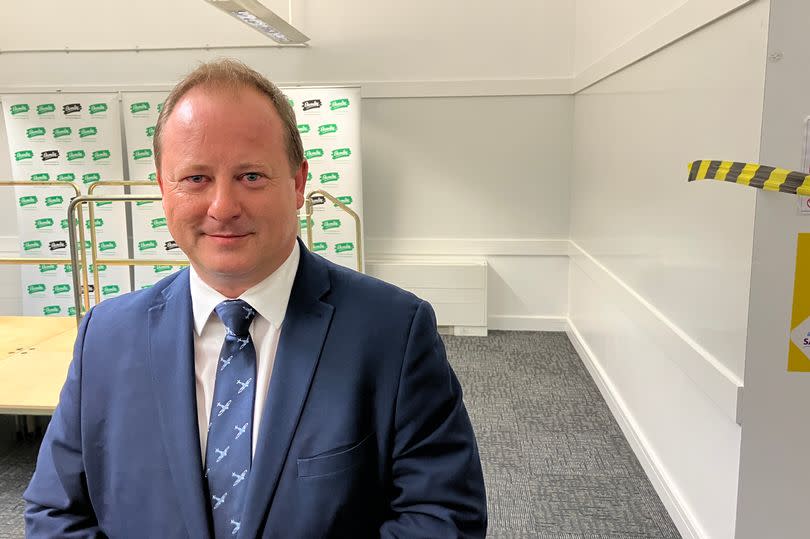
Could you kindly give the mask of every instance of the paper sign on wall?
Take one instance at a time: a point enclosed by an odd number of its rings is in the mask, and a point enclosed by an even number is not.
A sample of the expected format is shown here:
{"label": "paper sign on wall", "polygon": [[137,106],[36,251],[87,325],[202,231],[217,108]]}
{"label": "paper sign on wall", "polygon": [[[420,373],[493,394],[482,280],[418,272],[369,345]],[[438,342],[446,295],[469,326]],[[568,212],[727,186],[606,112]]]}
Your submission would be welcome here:
{"label": "paper sign on wall", "polygon": [[791,321],[791,328],[787,370],[791,372],[810,372],[810,233],[802,233],[798,235],[792,312]]}

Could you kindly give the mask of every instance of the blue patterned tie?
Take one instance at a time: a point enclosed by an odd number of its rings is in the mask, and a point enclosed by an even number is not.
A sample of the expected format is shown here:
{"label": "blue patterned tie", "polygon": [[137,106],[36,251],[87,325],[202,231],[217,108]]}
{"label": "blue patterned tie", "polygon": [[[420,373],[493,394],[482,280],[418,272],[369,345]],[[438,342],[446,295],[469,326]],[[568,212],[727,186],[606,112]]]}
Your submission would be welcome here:
{"label": "blue patterned tie", "polygon": [[226,328],[226,334],[219,358],[208,431],[206,453],[206,475],[210,495],[215,535],[217,539],[236,536],[241,524],[247,480],[251,466],[251,443],[256,371],[256,355],[254,346],[248,330],[256,312],[250,305],[241,300],[228,300],[216,305],[215,311]]}

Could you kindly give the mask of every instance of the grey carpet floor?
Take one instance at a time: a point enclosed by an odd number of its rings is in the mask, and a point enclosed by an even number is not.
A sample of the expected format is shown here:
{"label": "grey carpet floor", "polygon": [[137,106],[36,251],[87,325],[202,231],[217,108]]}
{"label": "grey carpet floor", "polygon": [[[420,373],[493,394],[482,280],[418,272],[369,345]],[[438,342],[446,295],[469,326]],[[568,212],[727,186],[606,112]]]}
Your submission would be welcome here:
{"label": "grey carpet floor", "polygon": [[[488,537],[515,539],[668,539],[680,536],[565,333],[491,331],[488,337],[444,337],[448,356],[464,388],[467,407],[476,432],[486,480],[490,521]],[[0,539],[23,537],[20,496],[34,467],[36,442],[14,442],[10,419],[0,417]]]}

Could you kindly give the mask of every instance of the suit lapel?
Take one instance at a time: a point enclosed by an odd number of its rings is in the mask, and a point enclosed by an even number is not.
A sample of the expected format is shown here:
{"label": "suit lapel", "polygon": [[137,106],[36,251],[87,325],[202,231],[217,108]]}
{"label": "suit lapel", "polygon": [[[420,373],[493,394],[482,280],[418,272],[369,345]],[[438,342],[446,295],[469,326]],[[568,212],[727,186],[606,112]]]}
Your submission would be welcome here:
{"label": "suit lapel", "polygon": [[209,531],[203,480],[201,455],[196,403],[192,313],[188,271],[183,271],[163,292],[156,304],[148,311],[149,364],[158,401],[159,421],[162,432],[161,436],[169,459],[169,466],[182,514],[191,537],[209,538]]}
{"label": "suit lapel", "polygon": [[267,397],[262,415],[261,426],[250,475],[240,537],[258,537],[267,515],[298,423],[333,315],[334,307],[319,300],[329,290],[329,277],[326,265],[301,245],[301,259],[283,324]]}

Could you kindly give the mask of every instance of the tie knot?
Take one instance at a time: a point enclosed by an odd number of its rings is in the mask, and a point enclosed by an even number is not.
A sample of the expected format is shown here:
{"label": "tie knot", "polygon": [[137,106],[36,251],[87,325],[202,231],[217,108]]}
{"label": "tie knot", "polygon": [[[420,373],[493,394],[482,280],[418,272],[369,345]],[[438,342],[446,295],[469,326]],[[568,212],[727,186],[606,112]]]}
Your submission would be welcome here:
{"label": "tie knot", "polygon": [[220,303],[215,307],[215,311],[225,326],[230,330],[229,332],[237,336],[247,336],[249,333],[249,327],[257,312],[246,302],[242,300],[227,300]]}

